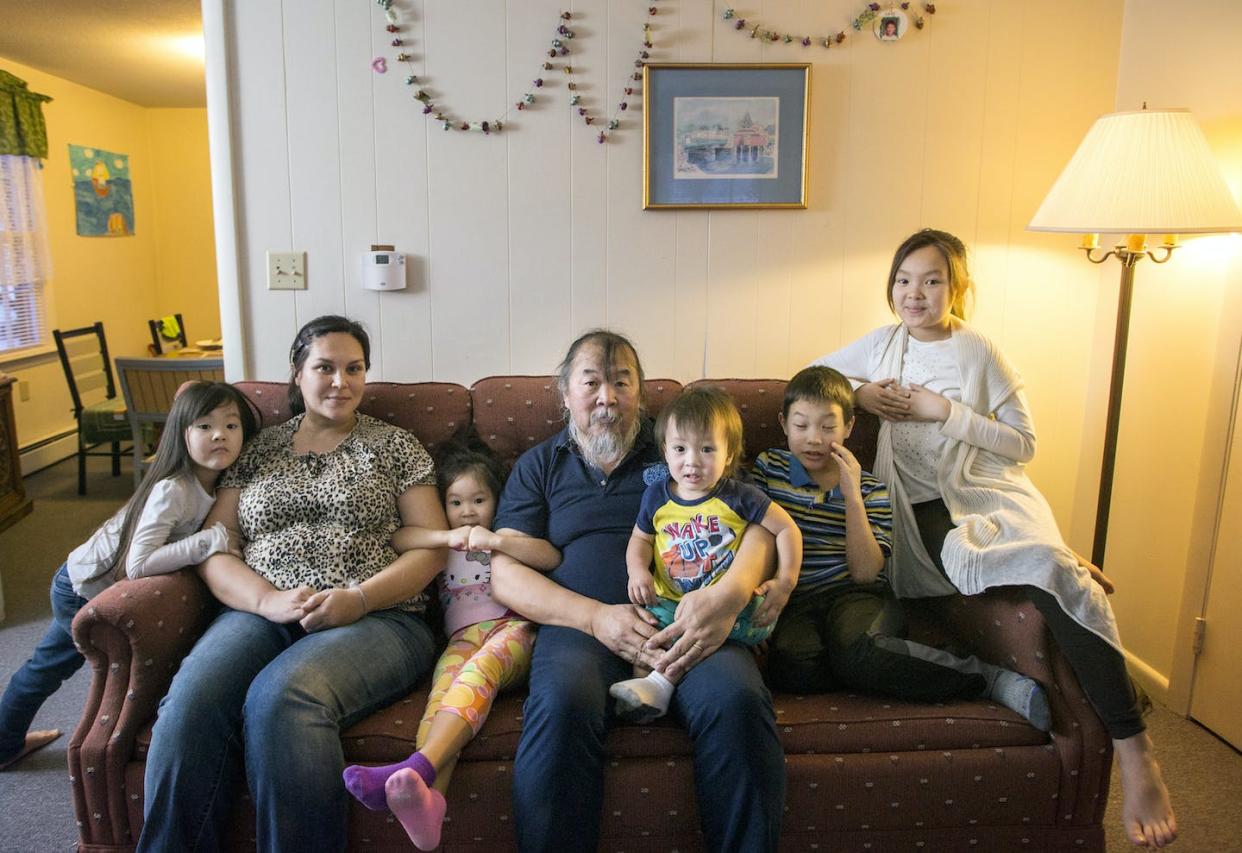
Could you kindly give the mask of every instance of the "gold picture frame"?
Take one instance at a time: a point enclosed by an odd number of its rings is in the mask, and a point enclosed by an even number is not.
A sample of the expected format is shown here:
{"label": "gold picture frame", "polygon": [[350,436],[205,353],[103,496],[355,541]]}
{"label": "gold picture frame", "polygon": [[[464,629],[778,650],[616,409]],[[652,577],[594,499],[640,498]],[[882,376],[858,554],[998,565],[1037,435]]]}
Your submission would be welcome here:
{"label": "gold picture frame", "polygon": [[643,209],[804,209],[808,207],[810,63],[648,63],[643,70]]}

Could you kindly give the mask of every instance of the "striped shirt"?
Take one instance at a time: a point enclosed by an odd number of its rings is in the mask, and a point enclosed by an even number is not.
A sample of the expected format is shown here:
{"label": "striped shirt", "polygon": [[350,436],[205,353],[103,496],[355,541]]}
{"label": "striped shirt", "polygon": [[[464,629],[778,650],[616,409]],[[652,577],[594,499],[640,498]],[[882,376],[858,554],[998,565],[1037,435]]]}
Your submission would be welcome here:
{"label": "striped shirt", "polygon": [[[803,535],[803,562],[795,596],[850,582],[846,555],[846,507],[839,486],[826,493],[817,485],[794,455],[787,449],[773,448],[760,454],[753,466],[753,482],[791,515]],[[891,506],[887,486],[865,470],[860,477],[860,490],[872,532],[886,559],[891,553]]]}

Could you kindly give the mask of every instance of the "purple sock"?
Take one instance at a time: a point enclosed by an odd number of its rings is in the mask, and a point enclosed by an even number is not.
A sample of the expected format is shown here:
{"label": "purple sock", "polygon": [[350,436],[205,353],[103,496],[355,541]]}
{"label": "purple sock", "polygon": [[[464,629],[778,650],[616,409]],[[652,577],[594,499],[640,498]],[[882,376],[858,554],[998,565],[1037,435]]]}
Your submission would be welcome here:
{"label": "purple sock", "polygon": [[428,759],[419,752],[415,752],[402,762],[378,767],[352,765],[344,769],[343,778],[347,790],[366,807],[375,811],[382,811],[388,808],[386,801],[385,784],[391,775],[403,769],[410,769],[417,773],[429,788],[434,783],[437,774],[435,768]]}

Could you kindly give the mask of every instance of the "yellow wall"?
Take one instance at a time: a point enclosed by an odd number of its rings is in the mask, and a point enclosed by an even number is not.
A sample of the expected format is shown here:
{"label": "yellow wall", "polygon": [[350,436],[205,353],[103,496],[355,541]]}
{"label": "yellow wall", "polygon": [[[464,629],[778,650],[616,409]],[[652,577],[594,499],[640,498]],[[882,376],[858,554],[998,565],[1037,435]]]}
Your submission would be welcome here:
{"label": "yellow wall", "polygon": [[[48,307],[50,326],[68,328],[104,321],[111,356],[145,354],[149,336],[145,320],[180,309],[192,337],[206,337],[218,334],[205,110],[150,110],[0,57],[0,67],[26,81],[31,89],[54,98],[43,107],[48,129],[49,157],[44,163],[43,184],[53,271]],[[135,236],[123,238],[80,237],[76,233],[73,187],[68,164],[68,144],[89,145],[129,155],[134,192]],[[0,364],[23,384],[15,396],[18,442],[23,448],[73,429],[70,397],[53,348],[50,355]],[[50,461],[42,456],[24,463],[27,470]]]}
{"label": "yellow wall", "polygon": [[[1113,602],[1128,650],[1146,681],[1181,711],[1188,698],[1193,660],[1190,650],[1192,622],[1202,611],[1242,337],[1242,236],[1230,235],[1190,239],[1165,266],[1142,261],[1137,269],[1106,569],[1120,587]],[[1242,89],[1238,85],[1236,44],[1242,36],[1242,5],[1230,0],[1210,0],[1196,4],[1193,15],[1160,0],[1127,0],[1124,20],[1116,108],[1188,107],[1199,121],[1236,197],[1242,197]],[[1118,271],[1113,261],[1101,272],[1102,303],[1115,305]],[[1107,359],[1112,337],[1100,337]],[[1112,308],[1102,311],[1104,323],[1112,323]],[[1212,36],[1205,36],[1204,22],[1210,22]]]}
{"label": "yellow wall", "polygon": [[205,109],[145,109],[150,146],[155,236],[155,317],[181,312],[190,340],[220,337],[219,301],[217,292],[206,113]]}

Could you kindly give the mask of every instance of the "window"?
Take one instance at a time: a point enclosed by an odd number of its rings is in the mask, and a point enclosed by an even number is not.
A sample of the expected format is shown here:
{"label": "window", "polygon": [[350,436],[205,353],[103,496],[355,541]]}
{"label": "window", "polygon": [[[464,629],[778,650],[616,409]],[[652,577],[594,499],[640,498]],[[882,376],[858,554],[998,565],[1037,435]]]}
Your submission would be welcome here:
{"label": "window", "polygon": [[46,283],[50,273],[42,191],[42,175],[39,161],[33,157],[17,155],[0,155],[0,357],[13,351],[45,345],[48,337],[45,312]]}

